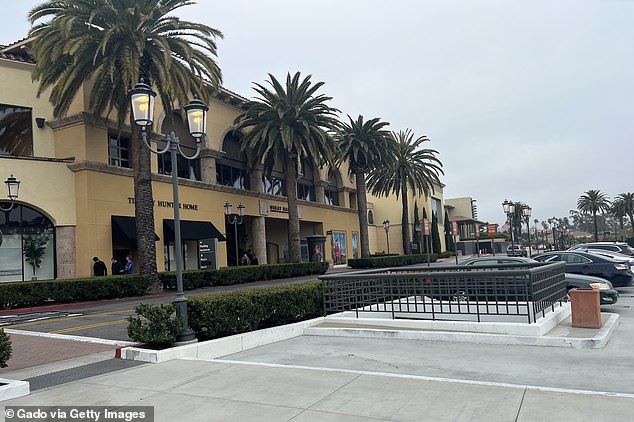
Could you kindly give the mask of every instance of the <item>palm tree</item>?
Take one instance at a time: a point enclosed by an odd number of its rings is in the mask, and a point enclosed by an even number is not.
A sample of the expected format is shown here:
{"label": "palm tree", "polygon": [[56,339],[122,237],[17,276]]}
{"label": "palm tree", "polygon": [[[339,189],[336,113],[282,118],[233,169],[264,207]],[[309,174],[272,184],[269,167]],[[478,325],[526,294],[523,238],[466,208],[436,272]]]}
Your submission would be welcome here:
{"label": "palm tree", "polygon": [[628,216],[632,230],[634,231],[634,193],[622,193],[616,196],[618,200],[622,201],[625,214]]}
{"label": "palm tree", "polygon": [[431,149],[418,149],[425,142],[430,140],[425,135],[414,139],[414,133],[409,129],[404,131],[392,132],[392,139],[394,143],[394,154],[386,162],[384,166],[376,169],[369,174],[367,184],[373,195],[384,196],[394,193],[397,197],[401,196],[402,206],[402,231],[403,247],[405,254],[410,254],[409,218],[408,205],[408,189],[426,197],[434,191],[434,184],[440,185],[439,173],[444,175],[441,162],[436,156],[438,151]]}
{"label": "palm tree", "polygon": [[[627,215],[625,202],[621,199],[618,196],[612,203],[609,211],[612,216],[617,219],[618,223],[619,223],[619,227],[622,231],[624,227],[624,217]],[[616,235],[616,240],[618,240],[618,232],[614,234]]]}
{"label": "palm tree", "polygon": [[251,128],[242,139],[241,149],[261,159],[265,171],[271,172],[277,160],[283,163],[285,175],[289,218],[288,240],[289,244],[289,257],[291,262],[301,262],[300,229],[297,204],[297,184],[298,162],[302,159],[321,164],[328,163],[334,167],[337,148],[332,133],[340,126],[335,113],[340,111],[325,104],[332,98],[315,92],[325,83],[321,82],[311,84],[310,75],[301,80],[298,72],[293,76],[287,73],[286,86],[281,85],[274,76],[269,73],[271,89],[256,83],[254,89],[261,97],[247,102],[244,106],[245,111],[235,119],[236,131]]}
{"label": "palm tree", "polygon": [[349,123],[343,123],[342,128],[337,137],[340,153],[339,162],[347,162],[349,166],[349,174],[355,174],[357,194],[357,206],[360,231],[361,257],[366,258],[370,257],[367,209],[366,180],[366,174],[373,169],[382,166],[387,156],[394,152],[390,149],[394,144],[390,140],[390,133],[384,129],[390,123],[380,121],[379,117],[364,122],[364,118],[360,114],[355,121],[348,115]]}
{"label": "palm tree", "polygon": [[609,198],[604,195],[600,190],[589,190],[579,197],[577,204],[577,208],[582,212],[588,214],[592,214],[594,223],[594,239],[596,243],[598,240],[598,232],[597,213],[608,211],[610,207],[610,203]]}
{"label": "palm tree", "polygon": [[[143,145],[140,132],[131,115],[127,89],[133,86],[142,78],[148,83],[154,85],[161,99],[165,113],[169,116],[176,106],[186,104],[192,93],[205,100],[209,97],[202,79],[218,84],[221,80],[221,72],[212,56],[216,56],[215,38],[223,36],[218,30],[199,24],[181,20],[170,14],[180,7],[190,5],[191,1],[173,0],[49,0],[32,9],[28,15],[33,26],[28,36],[33,37],[32,48],[36,61],[32,77],[39,82],[38,96],[51,87],[50,99],[56,117],[64,117],[83,85],[89,88],[88,107],[95,117],[106,115],[115,110],[120,129],[128,116],[132,134],[131,149],[134,183],[138,258],[140,273],[150,278],[151,288],[160,290],[162,287],[157,275],[152,190],[149,152]],[[89,80],[93,85],[84,85]]]}

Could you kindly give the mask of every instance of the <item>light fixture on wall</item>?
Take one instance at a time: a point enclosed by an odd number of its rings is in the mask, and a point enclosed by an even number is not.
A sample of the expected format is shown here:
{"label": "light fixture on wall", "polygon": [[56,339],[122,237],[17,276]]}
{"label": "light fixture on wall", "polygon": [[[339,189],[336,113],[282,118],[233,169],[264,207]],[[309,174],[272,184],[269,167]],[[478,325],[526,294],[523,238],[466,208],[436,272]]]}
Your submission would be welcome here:
{"label": "light fixture on wall", "polygon": [[44,128],[45,126],[46,121],[45,118],[37,117],[36,119],[35,117],[36,124],[38,128]]}

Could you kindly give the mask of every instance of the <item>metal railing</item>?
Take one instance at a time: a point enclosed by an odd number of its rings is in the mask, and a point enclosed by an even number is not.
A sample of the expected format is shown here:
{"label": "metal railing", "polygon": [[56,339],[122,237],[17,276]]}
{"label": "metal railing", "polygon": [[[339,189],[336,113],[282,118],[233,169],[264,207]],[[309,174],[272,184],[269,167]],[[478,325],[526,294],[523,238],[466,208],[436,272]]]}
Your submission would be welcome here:
{"label": "metal railing", "polygon": [[558,262],[549,264],[537,263],[477,266],[424,266],[392,268],[322,276],[323,288],[324,315],[342,312],[353,311],[357,318],[365,313],[389,313],[391,318],[425,319],[484,320],[496,320],[490,317],[507,316],[513,318],[527,319],[528,323],[535,322],[540,314],[544,316],[549,309],[554,310],[556,304],[567,300],[564,271],[565,263]]}

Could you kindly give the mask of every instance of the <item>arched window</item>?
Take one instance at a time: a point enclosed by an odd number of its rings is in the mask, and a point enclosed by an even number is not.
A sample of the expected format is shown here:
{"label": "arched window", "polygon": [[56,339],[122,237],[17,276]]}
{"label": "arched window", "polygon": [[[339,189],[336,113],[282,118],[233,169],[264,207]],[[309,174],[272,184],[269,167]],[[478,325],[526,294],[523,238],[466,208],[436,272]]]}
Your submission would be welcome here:
{"label": "arched window", "polygon": [[218,184],[225,186],[233,187],[239,189],[249,189],[249,179],[247,169],[247,158],[245,153],[241,149],[240,143],[242,135],[231,131],[223,138],[222,149],[226,154],[221,158],[216,161],[216,175]]}
{"label": "arched window", "polygon": [[304,159],[300,160],[298,183],[298,199],[303,200],[315,202],[316,201],[315,190],[314,177],[315,173],[314,170],[314,166],[310,160]]}
{"label": "arched window", "polygon": [[[195,154],[196,148],[196,142],[190,133],[187,125],[182,118],[180,112],[176,111],[170,116],[166,117],[161,126],[161,133],[167,136],[172,132],[177,136],[180,142],[180,146],[184,153],[190,156]],[[183,157],[179,154],[177,158],[178,168],[178,177],[185,178],[192,180],[201,180],[200,163],[200,159],[189,160]],[[171,175],[172,170],[171,155],[167,153],[158,156],[159,172],[161,174]],[[165,148],[165,142],[158,141],[159,148]]]}
{"label": "arched window", "polygon": [[[50,220],[38,211],[25,205],[16,204],[11,211],[1,216],[0,221],[0,282],[21,281],[36,279],[55,279],[55,245],[54,226]],[[3,206],[9,205],[6,202]]]}
{"label": "arched window", "polygon": [[338,189],[341,184],[340,180],[341,180],[340,176],[331,168],[328,173],[328,180],[324,190],[324,203],[328,205],[332,205],[339,206],[339,189]]}
{"label": "arched window", "polygon": [[368,210],[368,224],[373,225],[374,225],[374,219],[373,212],[372,210]]}

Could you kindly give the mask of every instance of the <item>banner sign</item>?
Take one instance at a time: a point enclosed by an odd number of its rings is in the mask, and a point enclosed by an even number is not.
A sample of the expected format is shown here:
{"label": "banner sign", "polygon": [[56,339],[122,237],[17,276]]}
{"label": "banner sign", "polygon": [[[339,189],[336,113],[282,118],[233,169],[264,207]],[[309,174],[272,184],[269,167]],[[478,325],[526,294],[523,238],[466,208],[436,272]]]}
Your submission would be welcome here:
{"label": "banner sign", "polygon": [[429,220],[425,219],[424,220],[424,234],[427,236],[431,235],[430,234],[430,227]]}
{"label": "banner sign", "polygon": [[487,235],[490,237],[495,237],[497,234],[497,225],[495,224],[488,224],[487,227]]}
{"label": "banner sign", "polygon": [[453,237],[454,236],[458,236],[458,227],[457,222],[452,222]]}

